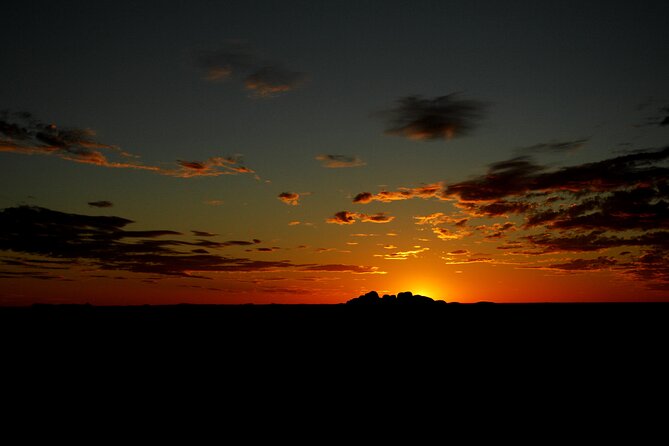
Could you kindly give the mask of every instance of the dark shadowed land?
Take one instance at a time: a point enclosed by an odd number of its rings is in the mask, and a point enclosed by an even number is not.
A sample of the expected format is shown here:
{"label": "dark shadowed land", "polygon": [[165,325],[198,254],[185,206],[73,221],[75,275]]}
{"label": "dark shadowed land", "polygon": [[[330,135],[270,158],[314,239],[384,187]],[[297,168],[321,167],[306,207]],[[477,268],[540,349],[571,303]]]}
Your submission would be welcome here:
{"label": "dark shadowed land", "polygon": [[526,343],[532,341],[565,342],[598,338],[601,342],[640,340],[647,342],[669,335],[669,303],[657,302],[617,303],[447,303],[407,292],[382,297],[373,291],[340,304],[264,304],[218,305],[194,304],[119,306],[67,305],[38,304],[27,307],[0,307],[0,330],[11,339],[35,338],[46,342],[51,339],[68,338],[119,340],[135,336],[177,340],[198,337],[205,342],[215,341],[228,347],[248,343],[270,344],[274,342],[308,343],[327,342],[333,344],[353,341],[386,344],[395,342],[442,343],[451,347],[472,342],[483,344],[506,343]]}
{"label": "dark shadowed land", "polygon": [[480,382],[475,385],[512,390],[508,382],[533,382],[556,389],[568,382],[591,388],[594,384],[607,391],[602,384],[615,375],[622,379],[633,375],[637,384],[664,369],[666,342],[669,337],[669,303],[573,303],[499,304],[485,302],[469,304],[445,303],[420,298],[404,302],[398,295],[395,300],[371,295],[349,304],[188,305],[140,306],[45,305],[0,308],[0,334],[3,340],[2,356],[13,379],[24,380],[27,375],[42,383],[56,375],[69,382],[82,380],[99,384],[100,376],[108,382],[155,382],[166,377],[187,387],[204,380],[234,387],[238,383],[287,392],[317,383],[321,391],[344,385],[373,385],[378,390],[382,383],[403,389],[459,386],[456,381]]}

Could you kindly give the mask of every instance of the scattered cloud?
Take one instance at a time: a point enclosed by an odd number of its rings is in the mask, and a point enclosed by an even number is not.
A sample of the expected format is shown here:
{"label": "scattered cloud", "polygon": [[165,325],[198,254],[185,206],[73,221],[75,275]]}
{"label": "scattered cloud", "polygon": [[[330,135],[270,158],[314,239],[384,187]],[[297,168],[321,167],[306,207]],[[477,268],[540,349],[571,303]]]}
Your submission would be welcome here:
{"label": "scattered cloud", "polygon": [[287,92],[296,88],[306,81],[307,77],[305,73],[292,71],[286,69],[277,65],[260,67],[245,78],[244,83],[246,89],[251,90],[254,97],[262,98],[273,97],[279,94]]}
{"label": "scattered cloud", "polygon": [[109,201],[91,201],[93,202],[88,202],[87,204],[92,207],[103,208],[108,208],[113,206],[113,203]]}
{"label": "scattered cloud", "polygon": [[362,222],[383,223],[387,223],[393,220],[396,217],[389,216],[382,212],[375,214],[366,214],[347,211],[339,211],[332,217],[326,220],[327,223],[339,224],[341,225],[348,224],[352,224],[359,220]]}
{"label": "scattered cloud", "polygon": [[194,236],[203,237],[213,237],[218,235],[216,234],[204,231],[193,230],[190,232],[192,232]]}
{"label": "scattered cloud", "polygon": [[420,198],[424,199],[433,198],[440,198],[440,194],[443,190],[443,183],[434,183],[412,188],[401,187],[396,191],[382,191],[376,194],[373,194],[369,192],[363,192],[358,194],[354,197],[353,202],[363,204],[369,203],[373,201],[388,202],[406,200],[414,198]]}
{"label": "scattered cloud", "polygon": [[[103,270],[111,270],[150,274],[152,278],[173,276],[180,277],[208,278],[205,273],[295,271],[323,271],[383,274],[377,267],[356,265],[330,264],[295,264],[287,260],[269,261],[207,253],[206,249],[213,249],[260,244],[260,240],[255,239],[251,241],[235,240],[220,242],[208,240],[186,241],[174,237],[183,235],[178,232],[169,230],[150,230],[132,231],[124,228],[134,222],[118,216],[94,216],[66,213],[39,207],[21,206],[0,210],[0,250],[47,258],[44,264],[46,269],[55,264],[65,266],[78,266]],[[40,267],[36,260],[25,264],[35,268]]]}
{"label": "scattered cloud", "polygon": [[524,154],[541,153],[559,153],[572,152],[580,149],[588,143],[589,137],[576,140],[568,141],[562,141],[536,144],[518,149],[517,151]]}
{"label": "scattered cloud", "polygon": [[61,128],[53,124],[47,124],[38,120],[28,113],[2,111],[0,115],[0,152],[7,152],[31,155],[55,156],[64,160],[110,168],[131,169],[150,171],[158,174],[183,178],[202,176],[211,176],[245,174],[254,174],[254,171],[240,164],[240,157],[213,157],[203,161],[188,161],[178,160],[174,168],[146,165],[138,161],[138,156],[124,151],[116,146],[103,143],[97,140],[95,132],[91,129],[69,128]]}
{"label": "scattered cloud", "polygon": [[342,168],[359,167],[367,164],[359,158],[354,156],[353,157],[345,155],[327,154],[322,154],[315,157],[315,159],[321,161],[323,167],[332,168]]}
{"label": "scattered cloud", "polygon": [[649,126],[660,127],[669,126],[669,106],[665,106],[658,108],[654,115],[646,118],[646,122],[643,124],[637,125],[637,127],[642,127]]}
{"label": "scattered cloud", "polygon": [[433,99],[427,99],[420,96],[409,96],[398,99],[395,106],[381,113],[388,121],[385,133],[391,135],[400,136],[416,140],[448,140],[466,135],[477,126],[478,121],[482,118],[486,105],[482,102],[460,98],[458,94],[453,93],[448,95],[437,97]]}
{"label": "scattered cloud", "polygon": [[436,225],[448,223],[452,223],[458,226],[463,226],[467,223],[467,219],[460,218],[456,218],[446,215],[441,212],[437,212],[423,216],[414,216],[413,218],[418,221],[414,224],[421,225]]}
{"label": "scattered cloud", "polygon": [[468,250],[464,249],[460,249],[458,250],[453,251],[446,253],[449,255],[461,255],[468,254],[469,252]]}
{"label": "scattered cloud", "polygon": [[211,206],[220,206],[224,204],[224,200],[212,199],[210,200],[208,200],[204,201],[204,204]]}
{"label": "scattered cloud", "polygon": [[295,220],[296,221],[291,221],[287,224],[290,226],[294,226],[302,224],[300,223],[302,222]]}
{"label": "scattered cloud", "polygon": [[378,254],[374,256],[381,257],[387,260],[405,260],[411,257],[416,258],[421,253],[429,250],[431,248],[417,246],[415,250],[399,251],[391,253]]}
{"label": "scattered cloud", "polygon": [[[420,188],[399,188],[395,191],[361,192],[352,200],[356,203],[387,202],[417,198],[432,198],[452,202],[459,210],[455,213],[437,212],[413,217],[418,225],[428,225],[440,240],[455,240],[474,235],[483,237],[483,241],[501,243],[495,248],[506,251],[505,255],[552,255],[560,253],[599,252],[606,258],[607,250],[624,247],[637,247],[645,252],[658,252],[669,248],[669,146],[658,149],[637,150],[598,161],[557,168],[538,164],[528,156],[520,156],[490,164],[486,173],[460,182],[431,184]],[[632,277],[651,277],[648,288],[669,289],[669,274],[659,260],[651,267],[639,261],[631,261],[624,264],[618,263],[612,271]],[[532,146],[532,151],[572,151],[587,140],[576,140]],[[337,216],[342,225],[356,221],[357,213],[344,211]],[[489,224],[480,224],[469,230],[472,219],[507,219]],[[577,267],[579,263],[566,265],[554,261],[553,269]],[[516,233],[516,241],[507,240],[510,232]],[[489,257],[475,256],[476,262]]]}
{"label": "scattered cloud", "polygon": [[296,206],[300,204],[299,203],[300,196],[298,193],[288,192],[284,192],[279,194],[277,198],[284,203],[288,205]]}
{"label": "scattered cloud", "polygon": [[276,62],[265,60],[247,44],[237,41],[232,41],[217,50],[200,51],[195,54],[196,65],[203,71],[203,79],[210,82],[220,82],[232,79],[240,79],[246,89],[250,91],[253,98],[269,98],[293,90],[305,82],[308,77],[305,73],[290,70]]}
{"label": "scattered cloud", "polygon": [[347,265],[338,264],[329,264],[325,265],[310,265],[300,268],[301,271],[322,272],[350,272],[356,274],[386,274],[386,272],[382,271],[377,267],[373,266]]}
{"label": "scattered cloud", "polygon": [[605,256],[601,256],[593,259],[574,259],[563,263],[553,264],[545,266],[535,267],[528,267],[531,268],[549,270],[555,270],[569,272],[594,271],[606,270],[609,269],[617,264],[616,260]]}
{"label": "scattered cloud", "polygon": [[439,239],[444,240],[452,240],[461,239],[470,234],[469,232],[461,230],[454,231],[446,228],[437,227],[433,227],[432,230],[434,234],[436,234]]}
{"label": "scattered cloud", "polygon": [[445,264],[452,265],[468,264],[475,263],[488,263],[493,262],[493,259],[489,257],[474,257],[462,260],[448,257],[441,257],[445,262]]}
{"label": "scattered cloud", "polygon": [[254,171],[240,164],[239,158],[233,157],[213,157],[203,161],[188,161],[178,160],[179,169],[161,169],[159,173],[166,175],[182,178],[190,178],[200,176],[209,176],[232,175],[247,173],[254,174]]}

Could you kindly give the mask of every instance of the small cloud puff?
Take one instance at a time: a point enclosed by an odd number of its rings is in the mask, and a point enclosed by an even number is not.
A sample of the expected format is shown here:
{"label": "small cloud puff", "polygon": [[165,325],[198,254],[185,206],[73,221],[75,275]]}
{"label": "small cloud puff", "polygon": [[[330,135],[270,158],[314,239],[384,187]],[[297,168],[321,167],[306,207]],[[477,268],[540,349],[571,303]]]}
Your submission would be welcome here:
{"label": "small cloud puff", "polygon": [[316,160],[321,161],[323,167],[332,168],[342,168],[359,167],[367,164],[359,158],[355,156],[351,157],[346,155],[326,154],[322,154],[315,157]]}
{"label": "small cloud puff", "polygon": [[299,200],[300,196],[298,193],[288,192],[284,192],[279,194],[277,198],[284,203],[288,205],[296,206],[299,205]]}
{"label": "small cloud puff", "polygon": [[387,215],[383,212],[371,215],[347,211],[339,211],[332,217],[326,220],[327,223],[340,224],[338,225],[352,224],[359,220],[363,222],[382,223],[387,223],[393,220],[395,217]]}

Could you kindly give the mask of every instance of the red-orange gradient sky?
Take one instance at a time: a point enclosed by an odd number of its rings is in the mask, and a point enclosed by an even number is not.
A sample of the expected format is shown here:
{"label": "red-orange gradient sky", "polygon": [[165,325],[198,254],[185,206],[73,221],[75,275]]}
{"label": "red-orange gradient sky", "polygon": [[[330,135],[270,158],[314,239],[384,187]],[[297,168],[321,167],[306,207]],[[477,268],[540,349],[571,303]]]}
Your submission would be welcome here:
{"label": "red-orange gradient sky", "polygon": [[6,11],[0,35],[4,43],[0,91],[0,305],[28,305],[36,302],[101,304],[242,303],[340,303],[371,290],[391,294],[409,291],[448,301],[540,302],[669,301],[669,43],[668,2],[575,2],[418,1],[266,2],[109,2],[21,3]]}

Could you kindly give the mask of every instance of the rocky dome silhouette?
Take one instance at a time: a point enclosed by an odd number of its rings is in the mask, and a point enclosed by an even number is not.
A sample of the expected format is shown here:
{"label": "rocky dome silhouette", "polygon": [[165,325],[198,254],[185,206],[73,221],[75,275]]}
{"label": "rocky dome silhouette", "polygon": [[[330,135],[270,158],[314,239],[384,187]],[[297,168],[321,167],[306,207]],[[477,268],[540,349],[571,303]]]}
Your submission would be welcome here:
{"label": "rocky dome silhouette", "polygon": [[381,298],[376,291],[371,291],[356,298],[353,298],[347,301],[346,304],[361,304],[365,305],[370,304],[374,305],[379,304],[387,305],[404,304],[445,304],[445,302],[440,300],[435,300],[429,297],[416,294],[415,296],[411,291],[401,292],[396,295],[383,295]]}

